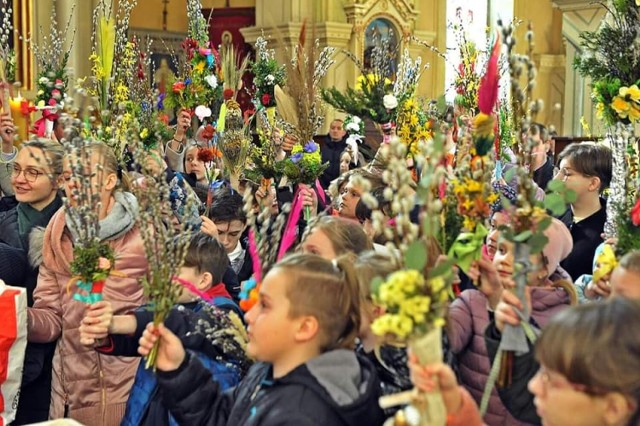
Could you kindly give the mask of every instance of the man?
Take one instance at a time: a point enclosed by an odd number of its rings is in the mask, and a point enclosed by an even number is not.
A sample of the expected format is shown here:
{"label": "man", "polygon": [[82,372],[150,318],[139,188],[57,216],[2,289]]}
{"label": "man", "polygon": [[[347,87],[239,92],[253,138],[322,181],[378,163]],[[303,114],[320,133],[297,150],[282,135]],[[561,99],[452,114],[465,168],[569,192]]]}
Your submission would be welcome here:
{"label": "man", "polygon": [[346,141],[346,132],[343,126],[343,121],[339,119],[335,119],[331,122],[329,132],[321,146],[321,155],[323,163],[329,163],[328,167],[319,178],[322,187],[326,190],[331,182],[340,175],[340,156],[347,146]]}

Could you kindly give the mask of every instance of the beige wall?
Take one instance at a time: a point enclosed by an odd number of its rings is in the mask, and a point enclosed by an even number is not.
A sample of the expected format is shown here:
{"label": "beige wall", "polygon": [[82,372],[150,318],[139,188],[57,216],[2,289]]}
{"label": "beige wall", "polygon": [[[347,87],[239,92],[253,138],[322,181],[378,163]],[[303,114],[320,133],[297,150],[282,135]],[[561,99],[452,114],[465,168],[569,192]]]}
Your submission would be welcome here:
{"label": "beige wall", "polygon": [[[385,14],[401,26],[400,32],[411,33],[444,51],[445,45],[446,17],[446,0],[228,0],[231,7],[256,7],[256,26],[243,31],[248,42],[252,43],[264,28],[269,35],[269,29],[276,27],[284,40],[297,38],[301,22],[306,18],[316,21],[316,33],[322,44],[362,52],[362,30],[372,17]],[[583,88],[578,95],[565,92],[567,78],[571,64],[566,63],[563,36],[563,12],[553,6],[552,0],[514,0],[514,14],[525,21],[518,31],[520,49],[524,49],[524,35],[527,20],[532,20],[535,33],[535,59],[539,72],[534,95],[544,101],[544,109],[537,120],[554,126],[562,132],[565,124],[567,134],[576,133],[575,120],[568,120],[564,114],[569,104],[584,97]],[[70,63],[78,77],[89,73],[88,55],[90,51],[91,11],[97,0],[77,2],[75,26],[78,30]],[[432,52],[419,45],[404,43],[413,55],[421,55],[430,66],[424,73],[418,89],[420,96],[433,97],[443,94],[445,63]],[[130,24],[131,28],[160,30],[162,26],[162,0],[140,0],[132,13]],[[340,87],[355,83],[358,71],[344,55],[336,57],[336,64],[325,80],[325,84]],[[183,1],[170,0],[166,29],[171,32],[185,32],[187,28],[186,8]],[[38,0],[38,7],[34,9],[34,26],[42,25],[47,29],[51,0]],[[58,0],[59,22],[66,22],[72,0]],[[227,0],[201,0],[204,8],[225,7]],[[555,3],[579,3],[583,0],[556,0]],[[585,105],[579,111],[589,110],[590,105]],[[573,116],[576,112],[572,107],[568,109]],[[278,47],[274,39],[271,46]]]}

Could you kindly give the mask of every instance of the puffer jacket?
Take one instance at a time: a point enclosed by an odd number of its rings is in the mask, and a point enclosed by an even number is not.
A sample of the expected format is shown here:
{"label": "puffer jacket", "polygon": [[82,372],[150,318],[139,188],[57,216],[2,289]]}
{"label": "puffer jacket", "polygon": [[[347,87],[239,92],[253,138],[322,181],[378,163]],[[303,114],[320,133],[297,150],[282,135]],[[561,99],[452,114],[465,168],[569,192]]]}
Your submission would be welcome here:
{"label": "puffer jacket", "polygon": [[[451,304],[449,312],[449,337],[452,351],[458,356],[461,384],[466,387],[479,405],[481,400],[491,367],[484,339],[485,330],[492,319],[488,310],[488,302],[484,294],[477,290],[466,290]],[[535,287],[531,288],[532,318],[540,327],[544,327],[552,316],[561,310],[569,306],[569,296],[565,291],[559,288],[541,288]],[[498,425],[520,425],[525,424],[511,416],[502,403],[495,388],[492,393],[484,420],[491,426]]]}
{"label": "puffer jacket", "polygon": [[[78,329],[86,309],[83,303],[73,300],[72,292],[67,291],[67,285],[71,278],[70,263],[73,258],[73,247],[70,233],[65,224],[65,209],[60,209],[53,217],[45,230],[42,264],[39,271],[38,284],[34,293],[34,305],[28,312],[29,341],[43,343],[58,340],[53,362],[53,374],[50,418],[70,417],[86,425],[118,425],[122,418],[139,359],[106,356],[98,353],[92,348],[81,345]],[[131,311],[143,303],[143,290],[137,279],[147,274],[147,263],[139,230],[134,226],[122,236],[109,242],[116,254],[115,269],[123,273],[124,277],[109,276],[103,291],[104,299],[112,303],[114,314],[123,314]]]}

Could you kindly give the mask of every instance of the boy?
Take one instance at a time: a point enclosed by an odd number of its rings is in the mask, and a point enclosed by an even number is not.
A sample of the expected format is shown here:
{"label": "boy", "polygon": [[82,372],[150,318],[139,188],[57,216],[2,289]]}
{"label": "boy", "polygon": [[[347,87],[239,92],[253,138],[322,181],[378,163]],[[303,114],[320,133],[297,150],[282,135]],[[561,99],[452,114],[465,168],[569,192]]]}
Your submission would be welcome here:
{"label": "boy", "polygon": [[560,265],[566,270],[574,281],[584,274],[591,274],[591,264],[589,260],[593,259],[596,248],[603,241],[601,236],[603,232],[606,219],[606,212],[605,201],[599,196],[609,185],[612,173],[611,152],[605,145],[588,142],[572,144],[566,147],[559,156],[559,170],[555,177],[564,181],[567,189],[574,190],[578,198],[559,219],[567,226],[571,233],[573,240],[573,249],[569,256]]}
{"label": "boy", "polygon": [[145,356],[158,343],[157,376],[161,389],[171,389],[165,396],[165,402],[181,424],[240,425],[330,425],[335,426],[382,425],[384,417],[378,403],[379,383],[375,369],[367,360],[356,356],[353,348],[359,327],[360,309],[358,286],[351,258],[340,257],[333,263],[316,255],[296,254],[284,259],[274,266],[263,279],[259,292],[259,300],[247,314],[249,341],[247,353],[261,362],[254,365],[235,389],[223,393],[198,361],[185,352],[179,339],[162,325],[156,328],[150,323],[140,340],[139,353]]}
{"label": "boy", "polygon": [[[244,281],[249,279],[253,273],[253,268],[247,240],[242,238],[247,224],[247,217],[244,211],[244,200],[240,194],[226,187],[222,187],[214,191],[208,217],[203,217],[202,231],[218,240],[224,247],[231,263],[231,267],[237,275],[239,283],[235,286],[227,285],[227,289],[232,297],[236,302],[240,289],[240,284]],[[225,279],[225,283],[229,282]]]}
{"label": "boy", "polygon": [[[240,311],[220,281],[228,263],[225,251],[220,243],[207,235],[199,233],[193,236],[178,278],[192,284],[197,291],[206,295],[218,310],[211,308],[207,302],[198,300],[198,296],[183,286],[178,302],[165,321],[166,326],[179,336],[185,347],[193,351],[225,389],[238,383],[248,365],[244,352],[243,344],[235,340],[231,316]],[[80,328],[80,337],[83,344],[95,347],[97,351],[108,355],[137,356],[137,345],[146,324],[153,321],[153,312],[145,309],[138,310],[129,315],[113,315],[108,301],[91,304]],[[156,379],[141,361],[128,402],[122,425],[172,425],[177,424],[162,403],[162,392],[157,390]],[[245,329],[236,317],[239,335],[243,335]],[[216,333],[215,341],[210,342],[205,334],[211,334]]]}

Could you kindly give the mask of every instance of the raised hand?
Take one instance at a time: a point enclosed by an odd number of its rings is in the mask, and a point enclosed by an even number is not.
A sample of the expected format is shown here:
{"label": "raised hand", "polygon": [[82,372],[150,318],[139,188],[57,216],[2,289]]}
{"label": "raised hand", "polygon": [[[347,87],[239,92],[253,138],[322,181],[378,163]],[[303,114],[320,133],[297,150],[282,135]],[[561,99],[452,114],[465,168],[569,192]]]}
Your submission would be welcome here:
{"label": "raised hand", "polygon": [[139,341],[139,346],[138,351],[140,355],[147,356],[151,351],[156,342],[159,342],[159,346],[156,359],[156,367],[162,371],[175,371],[182,363],[186,355],[184,348],[179,338],[169,330],[162,324],[156,327],[153,323],[149,323],[144,331],[142,336]]}

